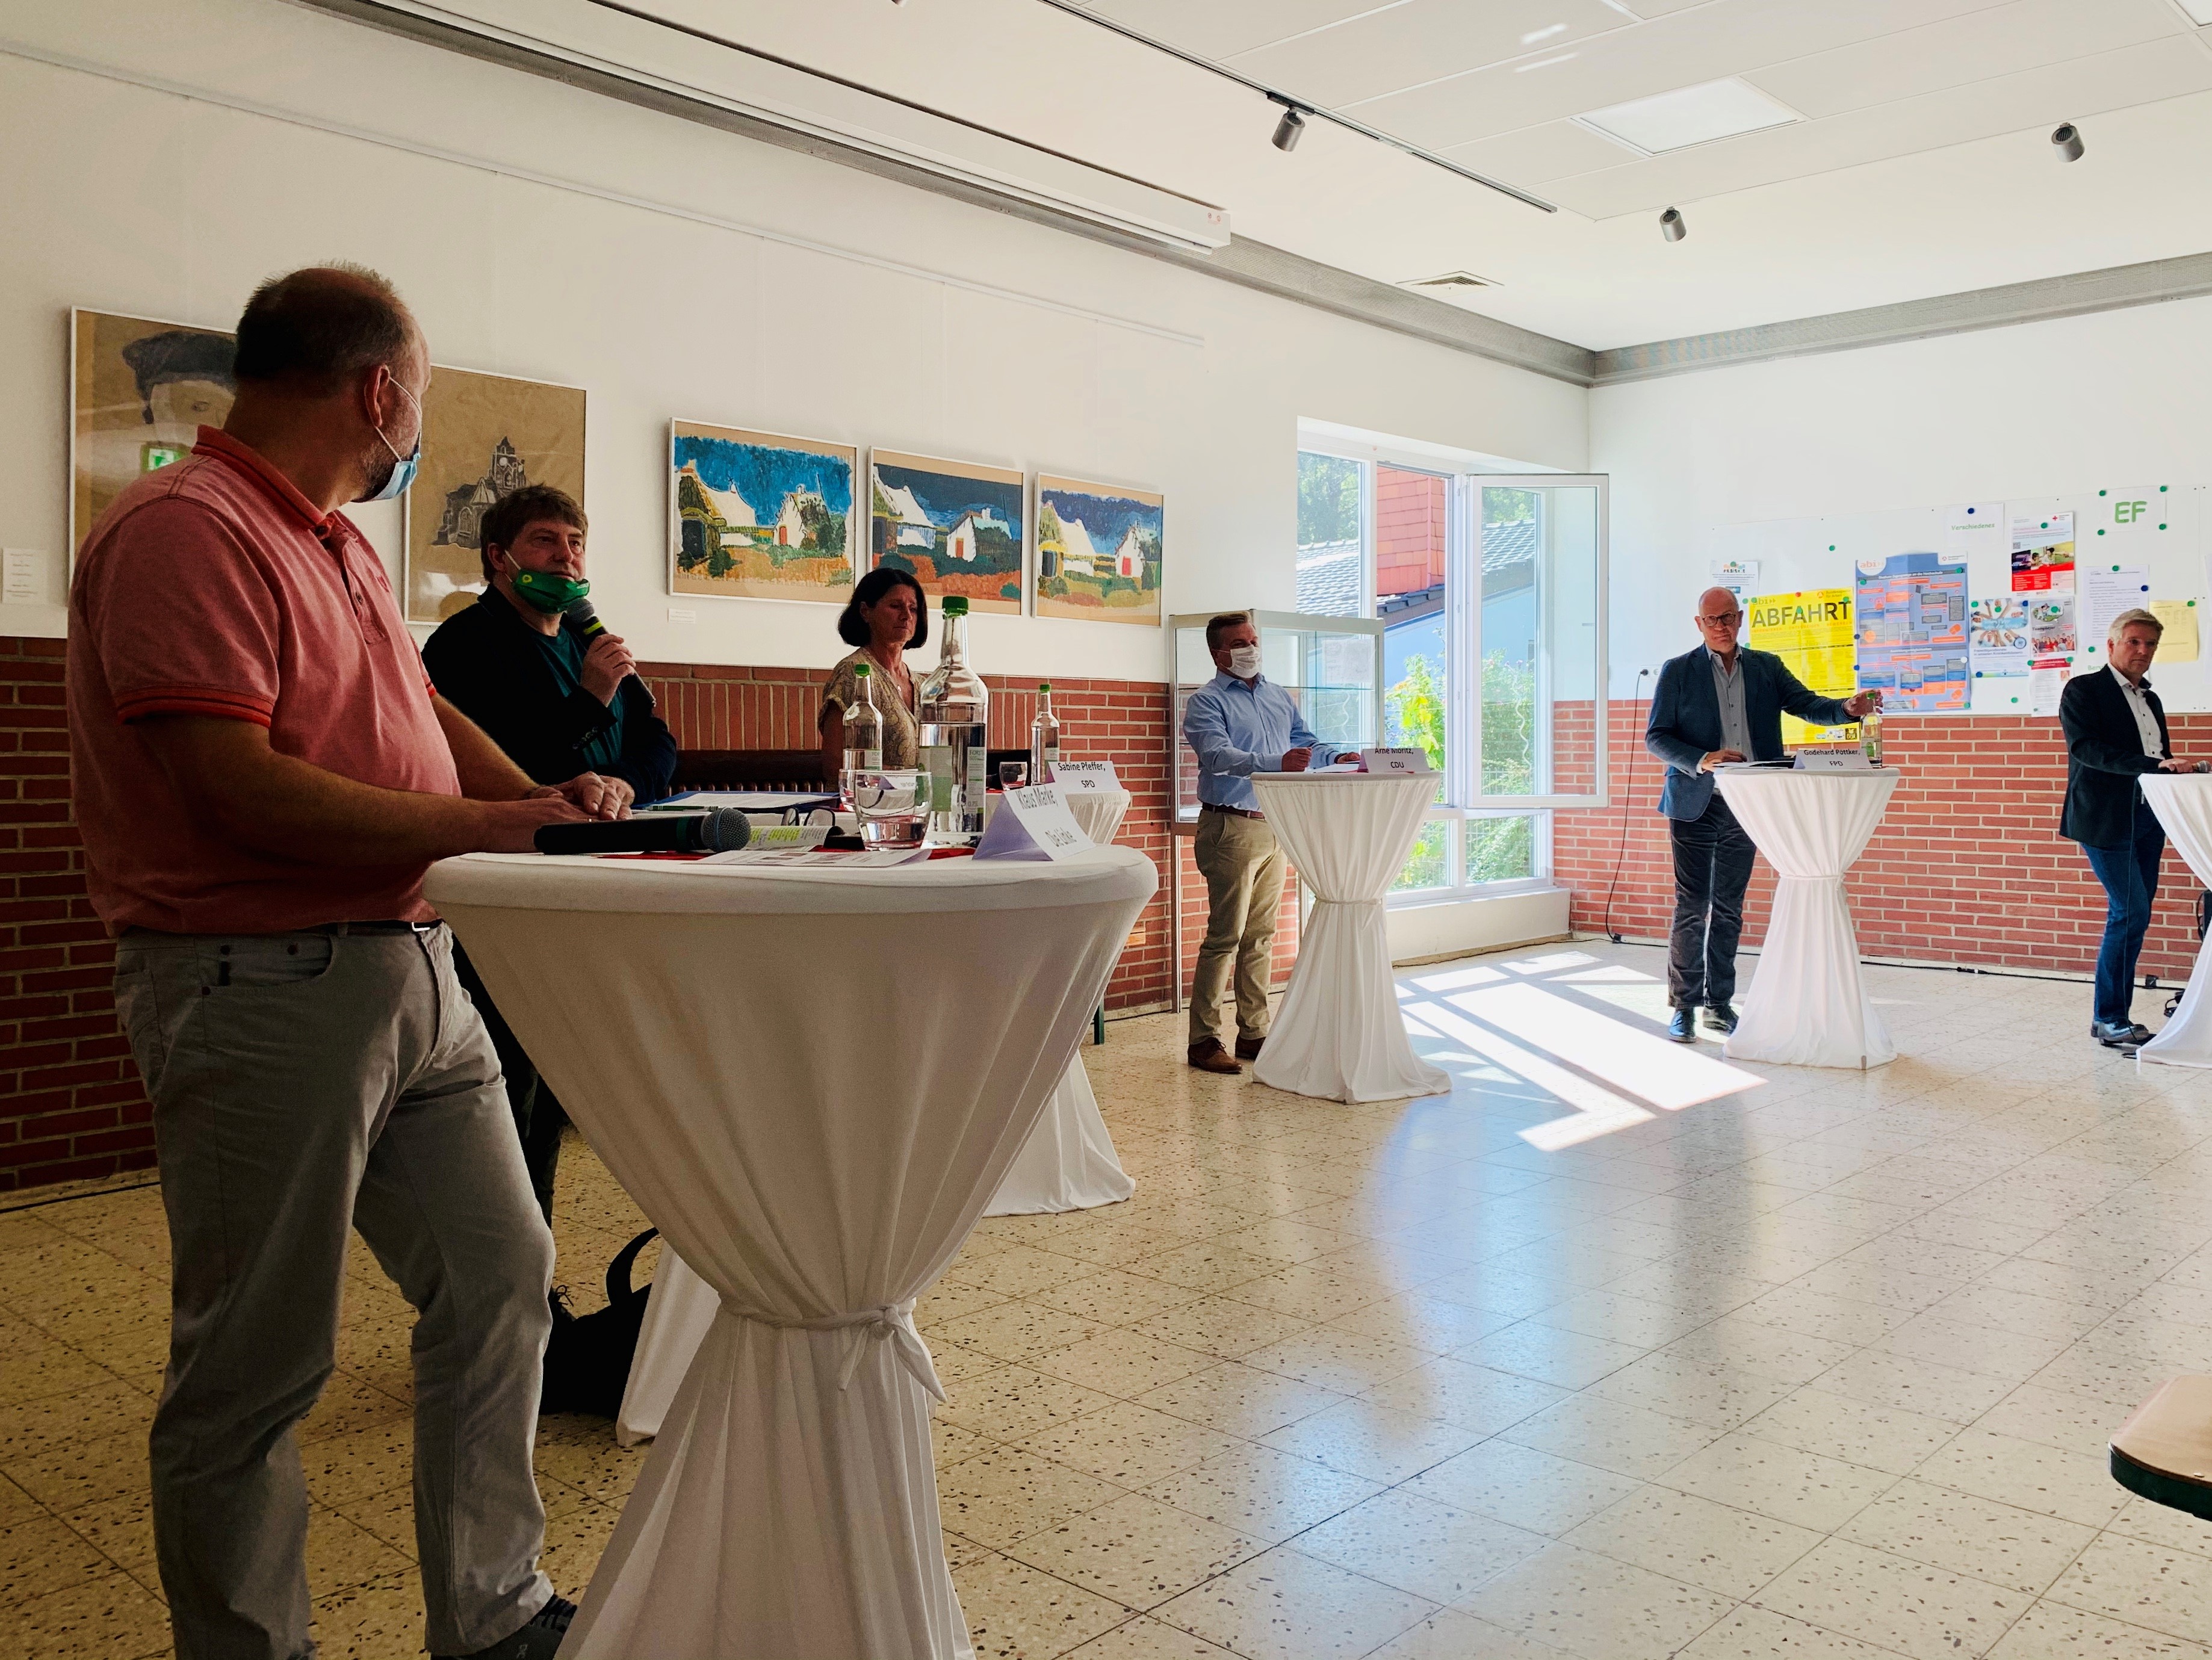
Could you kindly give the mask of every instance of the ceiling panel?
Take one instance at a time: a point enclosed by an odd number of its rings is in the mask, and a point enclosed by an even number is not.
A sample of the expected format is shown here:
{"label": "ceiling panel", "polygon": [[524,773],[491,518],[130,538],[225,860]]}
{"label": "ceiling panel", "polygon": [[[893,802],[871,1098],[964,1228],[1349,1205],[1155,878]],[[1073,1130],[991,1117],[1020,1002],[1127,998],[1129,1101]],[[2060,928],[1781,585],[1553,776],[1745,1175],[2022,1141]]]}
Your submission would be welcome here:
{"label": "ceiling panel", "polygon": [[1329,27],[1241,54],[1231,61],[1234,68],[1323,106],[1338,106],[1400,89],[1415,82],[1500,63],[1552,57],[1595,36],[1634,27],[1632,20],[1601,0],[1500,0],[1499,3],[1470,5],[1464,0],[1408,0]]}
{"label": "ceiling panel", "polygon": [[2212,58],[2184,42],[2154,41],[2079,62],[2057,64],[1687,150],[1578,178],[1549,180],[1545,192],[1564,207],[1601,219],[1742,192],[1790,179],[2009,133],[2040,155],[2047,148],[2042,131],[2063,120],[2084,119],[2114,109],[2212,89]]}
{"label": "ceiling panel", "polygon": [[1539,69],[1498,67],[1473,71],[1352,106],[1350,113],[1418,143],[1435,147],[1456,144],[1767,66],[1987,7],[1988,0],[1852,0],[1851,3],[1813,4],[1808,0],[1713,0],[1713,3],[1586,41],[1571,59]]}
{"label": "ceiling panel", "polygon": [[2099,0],[2092,6],[2077,0],[2020,0],[1892,36],[1749,71],[1743,77],[1814,119],[2089,56],[2154,40],[2166,40],[2179,53],[2195,52],[2166,0]]}
{"label": "ceiling panel", "polygon": [[1589,173],[1636,161],[1634,154],[1586,127],[1564,119],[1447,149],[1442,154],[1477,172],[1533,191],[1540,181]]}
{"label": "ceiling panel", "polygon": [[1199,54],[1218,60],[1377,9],[1393,0],[1093,0],[1089,9],[1159,40],[1168,40]]}

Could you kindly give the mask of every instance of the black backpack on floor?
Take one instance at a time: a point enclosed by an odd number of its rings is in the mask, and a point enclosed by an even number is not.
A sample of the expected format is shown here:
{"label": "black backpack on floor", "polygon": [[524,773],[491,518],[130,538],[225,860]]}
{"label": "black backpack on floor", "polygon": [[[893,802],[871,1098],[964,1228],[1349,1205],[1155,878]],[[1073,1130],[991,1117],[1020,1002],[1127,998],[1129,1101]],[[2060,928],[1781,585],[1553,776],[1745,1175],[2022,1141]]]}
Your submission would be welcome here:
{"label": "black backpack on floor", "polygon": [[580,1317],[568,1310],[566,1287],[556,1286],[550,1294],[554,1323],[544,1354],[540,1414],[584,1413],[613,1420],[618,1414],[652,1286],[632,1287],[631,1273],[637,1255],[658,1233],[649,1227],[616,1255],[606,1272],[607,1307]]}

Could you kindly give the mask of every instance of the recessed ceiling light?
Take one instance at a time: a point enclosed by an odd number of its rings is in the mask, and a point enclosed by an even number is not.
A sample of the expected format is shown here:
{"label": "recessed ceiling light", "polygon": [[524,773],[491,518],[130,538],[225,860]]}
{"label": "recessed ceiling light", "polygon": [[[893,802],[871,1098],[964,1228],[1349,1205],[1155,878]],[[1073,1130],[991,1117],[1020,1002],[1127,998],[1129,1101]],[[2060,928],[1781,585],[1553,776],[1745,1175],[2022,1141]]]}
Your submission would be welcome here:
{"label": "recessed ceiling light", "polygon": [[1576,115],[1575,122],[1643,155],[1653,155],[1802,120],[1802,115],[1739,78],[1730,77]]}
{"label": "recessed ceiling light", "polygon": [[2212,0],[2178,0],[2181,9],[2193,22],[2200,26],[2212,26]]}
{"label": "recessed ceiling light", "polygon": [[1559,22],[1545,27],[1522,33],[1519,42],[1524,46],[1532,46],[1568,30],[1569,25],[1564,22]]}
{"label": "recessed ceiling light", "polygon": [[1522,73],[1550,67],[1570,61],[1579,56],[1578,52],[1571,51],[1515,66],[1514,73]]}
{"label": "recessed ceiling light", "polygon": [[1424,279],[1410,279],[1401,285],[1411,288],[1486,288],[1498,285],[1495,281],[1462,270],[1456,270]]}

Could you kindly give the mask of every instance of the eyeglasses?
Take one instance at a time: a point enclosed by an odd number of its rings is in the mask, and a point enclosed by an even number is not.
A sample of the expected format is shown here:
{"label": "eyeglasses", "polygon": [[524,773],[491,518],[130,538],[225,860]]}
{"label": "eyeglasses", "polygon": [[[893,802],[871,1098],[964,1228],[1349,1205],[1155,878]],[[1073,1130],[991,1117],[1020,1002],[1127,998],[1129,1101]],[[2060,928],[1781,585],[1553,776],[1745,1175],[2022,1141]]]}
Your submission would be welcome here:
{"label": "eyeglasses", "polygon": [[1700,615],[1698,620],[1703,623],[1713,625],[1733,624],[1740,621],[1743,614],[1739,611],[1733,611],[1727,613],[1717,615]]}

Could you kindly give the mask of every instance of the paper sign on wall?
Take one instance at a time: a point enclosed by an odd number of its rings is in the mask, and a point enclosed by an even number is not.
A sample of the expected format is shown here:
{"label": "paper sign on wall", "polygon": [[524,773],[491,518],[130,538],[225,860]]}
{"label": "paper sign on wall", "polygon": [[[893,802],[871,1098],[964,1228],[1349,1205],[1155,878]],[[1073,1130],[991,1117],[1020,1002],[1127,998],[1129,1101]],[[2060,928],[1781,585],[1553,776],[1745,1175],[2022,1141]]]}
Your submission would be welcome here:
{"label": "paper sign on wall", "polygon": [[2014,520],[2011,531],[2010,587],[2014,593],[2072,589],[2075,581],[2076,550],[2074,531],[2075,515],[2068,511]]}
{"label": "paper sign on wall", "polygon": [[4,560],[4,585],[0,585],[0,603],[38,605],[46,603],[46,556],[43,550],[9,548],[0,558]]}
{"label": "paper sign on wall", "polygon": [[1114,764],[1109,761],[1060,761],[1054,764],[1053,777],[1049,781],[1066,793],[1097,794],[1120,788]]}
{"label": "paper sign on wall", "polygon": [[2147,566],[2099,564],[2084,568],[2081,574],[2081,655],[2102,660],[2113,619],[2126,610],[2148,606],[2151,593]]}
{"label": "paper sign on wall", "polygon": [[2008,595],[1970,599],[1969,608],[1971,668],[1974,678],[2027,676],[2031,665],[2029,601],[2026,595]]}
{"label": "paper sign on wall", "polygon": [[[1777,654],[1802,684],[1823,696],[1848,699],[1855,691],[1853,596],[1850,589],[1832,588],[1760,595],[1748,604],[1749,643],[1753,648]],[[1816,727],[1785,714],[1783,718],[1784,742],[1789,745],[1856,739],[1856,727]]]}
{"label": "paper sign on wall", "polygon": [[2164,625],[2156,660],[2160,665],[2198,660],[2199,643],[2197,601],[2152,599],[2148,607]]}
{"label": "paper sign on wall", "polygon": [[1061,860],[1092,849],[1097,844],[1078,824],[1055,786],[1041,784],[1004,791],[1000,812],[992,816],[973,855],[976,858],[1031,860]]}

